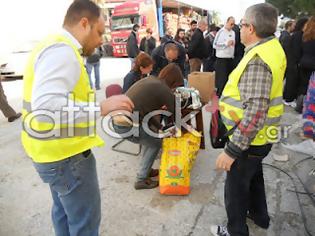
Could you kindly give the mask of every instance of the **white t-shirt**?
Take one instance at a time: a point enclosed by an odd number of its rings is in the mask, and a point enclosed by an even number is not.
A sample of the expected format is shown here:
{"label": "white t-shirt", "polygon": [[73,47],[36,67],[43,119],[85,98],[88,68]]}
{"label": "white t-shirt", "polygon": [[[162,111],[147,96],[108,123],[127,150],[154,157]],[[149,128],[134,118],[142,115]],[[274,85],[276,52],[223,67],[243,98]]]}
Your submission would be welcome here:
{"label": "white t-shirt", "polygon": [[[234,58],[235,42],[235,32],[232,30],[228,31],[224,26],[223,28],[219,30],[219,31],[216,35],[213,46],[216,50],[216,57],[219,58]],[[228,41],[232,40],[234,41],[234,45],[232,46],[227,46],[228,42]]]}

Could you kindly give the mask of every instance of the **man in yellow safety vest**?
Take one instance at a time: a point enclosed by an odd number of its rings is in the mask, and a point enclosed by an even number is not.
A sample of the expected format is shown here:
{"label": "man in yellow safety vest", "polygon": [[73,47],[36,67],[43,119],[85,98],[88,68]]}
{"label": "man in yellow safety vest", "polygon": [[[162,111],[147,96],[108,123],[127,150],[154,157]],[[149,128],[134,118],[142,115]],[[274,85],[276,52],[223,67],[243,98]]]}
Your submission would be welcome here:
{"label": "man in yellow safety vest", "polygon": [[228,171],[225,183],[225,206],[228,220],[227,227],[221,226],[214,226],[210,228],[213,235],[228,236],[248,236],[249,232],[246,223],[246,217],[250,217],[255,224],[263,228],[268,228],[270,220],[267,209],[262,165],[262,161],[269,153],[274,142],[278,141],[280,128],[279,123],[283,110],[282,99],[284,74],[286,67],[286,58],[283,50],[278,40],[274,36],[277,26],[278,10],[270,4],[263,3],[251,6],[246,11],[241,23],[241,41],[246,47],[244,56],[236,68],[230,75],[219,102],[221,116],[225,125],[228,130],[236,127],[224,151],[217,157],[216,168]]}
{"label": "man in yellow safety vest", "polygon": [[95,160],[91,148],[102,145],[104,141],[95,133],[95,124],[96,114],[106,115],[113,110],[121,110],[132,111],[134,105],[129,98],[123,95],[113,96],[97,105],[95,101],[94,91],[90,88],[88,75],[85,69],[82,56],[89,56],[103,43],[102,36],[105,29],[105,23],[99,7],[91,1],[81,0],[75,0],[68,9],[65,17],[62,31],[58,34],[47,37],[32,52],[29,59],[24,77],[23,116],[22,142],[26,153],[30,156],[39,175],[44,182],[49,184],[53,200],[52,217],[55,232],[57,236],[71,235],[94,236],[98,235],[101,214],[100,197]]}

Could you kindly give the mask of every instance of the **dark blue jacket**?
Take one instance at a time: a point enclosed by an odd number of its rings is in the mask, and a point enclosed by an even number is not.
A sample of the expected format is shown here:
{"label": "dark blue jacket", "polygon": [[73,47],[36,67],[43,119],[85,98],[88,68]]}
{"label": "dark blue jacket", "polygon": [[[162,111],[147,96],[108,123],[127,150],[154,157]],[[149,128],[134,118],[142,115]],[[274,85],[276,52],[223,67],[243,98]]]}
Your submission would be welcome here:
{"label": "dark blue jacket", "polygon": [[203,33],[198,27],[194,32],[188,46],[188,55],[190,59],[192,59],[197,58],[202,59],[206,58],[208,53],[206,50],[205,40],[203,34]]}
{"label": "dark blue jacket", "polygon": [[134,58],[138,56],[136,55],[138,55],[140,51],[138,47],[138,45],[136,33],[135,31],[132,31],[129,36],[127,40],[127,53],[129,58]]}
{"label": "dark blue jacket", "polygon": [[132,70],[124,77],[123,88],[123,93],[124,93],[135,83],[142,78],[141,74],[138,72]]}
{"label": "dark blue jacket", "polygon": [[151,75],[158,76],[159,72],[166,66],[170,63],[166,58],[165,55],[164,48],[166,44],[172,43],[176,44],[179,50],[178,54],[178,58],[171,62],[177,64],[180,68],[183,74],[184,74],[184,66],[186,57],[186,53],[185,48],[175,41],[169,41],[163,44],[162,44],[153,50],[152,54],[151,56],[154,62],[153,71],[152,69]]}

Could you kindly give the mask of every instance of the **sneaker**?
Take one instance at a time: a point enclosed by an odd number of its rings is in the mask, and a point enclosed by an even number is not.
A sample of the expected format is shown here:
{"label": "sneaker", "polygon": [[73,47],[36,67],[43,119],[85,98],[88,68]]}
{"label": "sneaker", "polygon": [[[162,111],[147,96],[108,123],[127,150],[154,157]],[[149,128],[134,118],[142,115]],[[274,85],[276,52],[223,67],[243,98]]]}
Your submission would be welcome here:
{"label": "sneaker", "polygon": [[218,225],[211,226],[211,230],[210,228],[211,233],[215,236],[230,236],[226,227]]}
{"label": "sneaker", "polygon": [[137,181],[134,186],[136,190],[147,189],[151,189],[155,188],[159,186],[159,181],[155,181],[150,179],[151,178],[147,178],[147,179],[141,181]]}
{"label": "sneaker", "polygon": [[289,106],[293,108],[296,108],[297,105],[295,101],[290,102],[286,102],[285,100],[283,101],[284,105]]}
{"label": "sneaker", "polygon": [[157,177],[159,174],[159,170],[157,169],[151,169],[150,174],[149,172],[149,177]]}
{"label": "sneaker", "polygon": [[8,118],[8,122],[12,122],[19,118],[19,116],[20,118],[22,114],[21,113],[17,113],[17,114]]}

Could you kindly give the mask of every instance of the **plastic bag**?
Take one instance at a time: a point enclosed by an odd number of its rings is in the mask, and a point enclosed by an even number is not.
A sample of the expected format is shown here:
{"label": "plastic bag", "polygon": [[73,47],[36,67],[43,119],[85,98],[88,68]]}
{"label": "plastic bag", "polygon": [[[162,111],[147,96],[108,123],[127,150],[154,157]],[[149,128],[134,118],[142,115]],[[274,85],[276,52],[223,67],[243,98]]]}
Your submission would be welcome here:
{"label": "plastic bag", "polygon": [[200,140],[201,138],[190,133],[188,133],[178,138],[165,138],[163,141],[163,151],[161,160],[160,173],[160,193],[167,195],[186,195],[190,193],[190,171],[193,165],[200,146]]}
{"label": "plastic bag", "polygon": [[197,156],[199,149],[200,149],[201,137],[200,133],[197,133],[200,135],[195,135],[191,133],[186,133],[184,136],[184,138],[186,138],[188,143],[189,153],[188,160],[189,158],[189,170],[191,170],[193,166]]}

